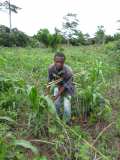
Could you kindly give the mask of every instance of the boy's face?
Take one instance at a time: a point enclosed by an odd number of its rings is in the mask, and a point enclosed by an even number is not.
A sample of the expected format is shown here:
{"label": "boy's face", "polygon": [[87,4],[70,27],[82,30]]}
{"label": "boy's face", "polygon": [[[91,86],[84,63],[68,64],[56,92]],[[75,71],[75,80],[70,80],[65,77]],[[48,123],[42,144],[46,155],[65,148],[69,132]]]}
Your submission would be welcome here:
{"label": "boy's face", "polygon": [[54,63],[56,67],[58,70],[63,69],[64,63],[64,58],[62,57],[58,57],[56,56],[54,60]]}

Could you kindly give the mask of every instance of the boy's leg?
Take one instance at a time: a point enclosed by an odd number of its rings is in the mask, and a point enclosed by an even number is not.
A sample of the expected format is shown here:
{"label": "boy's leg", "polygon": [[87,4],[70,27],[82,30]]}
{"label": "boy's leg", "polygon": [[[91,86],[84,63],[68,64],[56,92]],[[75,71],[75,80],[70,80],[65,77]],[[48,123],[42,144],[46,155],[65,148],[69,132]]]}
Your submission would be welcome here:
{"label": "boy's leg", "polygon": [[[55,100],[54,104],[55,104],[57,114],[60,115],[61,113],[60,114],[60,110],[62,103],[61,105],[62,101],[61,96],[60,96]],[[57,85],[54,89],[54,95],[55,97],[58,93],[58,90],[59,92]]]}
{"label": "boy's leg", "polygon": [[63,118],[66,123],[70,121],[71,117],[71,97],[72,96],[68,95],[64,97],[64,113]]}
{"label": "boy's leg", "polygon": [[61,97],[59,97],[55,100],[54,104],[55,102],[56,111],[59,116],[61,113],[60,109],[62,104],[61,105],[62,101],[61,103]]}

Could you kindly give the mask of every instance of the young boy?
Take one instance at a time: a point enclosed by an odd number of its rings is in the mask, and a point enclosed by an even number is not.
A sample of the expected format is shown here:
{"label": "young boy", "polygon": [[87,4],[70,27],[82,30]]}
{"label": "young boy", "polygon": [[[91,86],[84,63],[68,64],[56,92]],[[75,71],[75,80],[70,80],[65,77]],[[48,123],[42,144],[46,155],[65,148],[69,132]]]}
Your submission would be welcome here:
{"label": "young boy", "polygon": [[59,52],[57,52],[54,57],[54,64],[50,65],[48,69],[48,82],[59,80],[62,80],[58,83],[57,83],[53,90],[53,97],[57,113],[60,115],[60,110],[63,103],[64,109],[63,118],[65,122],[69,124],[70,123],[71,115],[71,98],[74,94],[73,76],[73,73],[71,68],[65,64],[65,55],[63,53]]}

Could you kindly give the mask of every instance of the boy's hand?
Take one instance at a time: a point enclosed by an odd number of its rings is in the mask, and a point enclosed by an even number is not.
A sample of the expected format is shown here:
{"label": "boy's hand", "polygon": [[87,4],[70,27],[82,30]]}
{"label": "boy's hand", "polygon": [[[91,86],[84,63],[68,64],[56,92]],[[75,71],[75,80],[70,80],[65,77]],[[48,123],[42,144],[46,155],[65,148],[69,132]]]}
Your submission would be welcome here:
{"label": "boy's hand", "polygon": [[60,96],[61,96],[64,91],[64,86],[59,86],[59,91],[57,95],[55,96],[55,100]]}
{"label": "boy's hand", "polygon": [[59,94],[58,92],[59,96],[64,92],[64,86],[59,86]]}
{"label": "boy's hand", "polygon": [[57,100],[58,96],[53,96],[52,99],[53,101]]}
{"label": "boy's hand", "polygon": [[61,86],[59,87],[59,91],[57,95],[52,97],[53,102],[54,101],[57,100],[58,97],[62,95],[61,94],[64,92],[64,88],[65,87]]}

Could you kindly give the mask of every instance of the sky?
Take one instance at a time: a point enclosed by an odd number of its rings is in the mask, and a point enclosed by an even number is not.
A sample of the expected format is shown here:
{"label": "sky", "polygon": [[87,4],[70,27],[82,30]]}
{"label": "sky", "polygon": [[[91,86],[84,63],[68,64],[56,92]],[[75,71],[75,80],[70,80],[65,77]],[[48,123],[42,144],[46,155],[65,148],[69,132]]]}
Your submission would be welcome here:
{"label": "sky", "polygon": [[[117,32],[117,28],[119,28],[120,27],[120,23],[117,22],[118,19],[120,19],[120,0],[11,0],[11,3],[13,3],[22,8],[17,14],[12,13],[12,28],[16,27],[20,30],[28,34],[28,35],[32,35],[36,34],[39,29],[42,28],[48,28],[52,34],[54,32],[54,28],[56,27],[60,29],[62,28],[63,16],[64,16],[68,13],[74,13],[78,15],[78,18],[80,22],[79,28],[84,34],[89,33],[92,37],[97,30],[97,26],[101,25],[105,26],[106,34],[110,34],[112,35]],[[8,14],[5,12],[0,12],[0,24],[4,25],[9,26],[9,21]]]}

